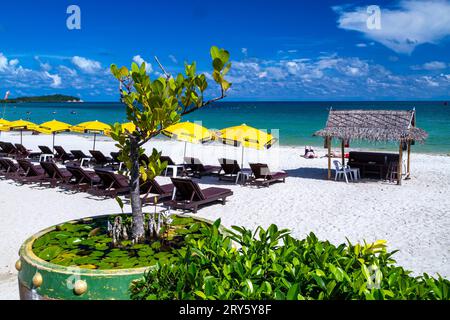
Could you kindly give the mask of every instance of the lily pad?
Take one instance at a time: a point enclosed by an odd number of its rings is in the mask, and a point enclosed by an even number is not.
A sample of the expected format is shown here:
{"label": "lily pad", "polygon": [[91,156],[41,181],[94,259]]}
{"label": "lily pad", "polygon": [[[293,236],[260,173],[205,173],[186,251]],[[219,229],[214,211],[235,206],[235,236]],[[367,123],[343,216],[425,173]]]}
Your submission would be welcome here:
{"label": "lily pad", "polygon": [[41,251],[38,256],[40,258],[48,261],[54,259],[62,250],[63,249],[57,246],[50,246]]}

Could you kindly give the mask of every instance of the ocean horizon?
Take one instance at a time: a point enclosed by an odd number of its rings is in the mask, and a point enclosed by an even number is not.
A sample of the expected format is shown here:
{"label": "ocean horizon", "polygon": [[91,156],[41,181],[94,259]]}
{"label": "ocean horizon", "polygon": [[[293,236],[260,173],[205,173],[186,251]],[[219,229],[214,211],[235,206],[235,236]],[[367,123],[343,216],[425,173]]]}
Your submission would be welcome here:
{"label": "ocean horizon", "polygon": [[[314,132],[324,127],[326,123],[328,113],[330,109],[365,109],[410,110],[415,108],[417,114],[416,119],[416,125],[426,131],[430,135],[423,145],[418,143],[412,148],[415,152],[446,154],[450,153],[450,106],[441,101],[225,101],[221,101],[183,117],[182,121],[199,121],[207,128],[216,130],[245,123],[245,124],[274,133],[278,130],[280,146],[323,145],[323,138],[313,136]],[[55,119],[72,124],[93,120],[98,120],[106,123],[127,122],[124,104],[117,102],[81,102],[79,103],[9,103],[1,106],[1,117],[10,120],[24,119],[38,124]],[[359,141],[351,141],[349,147],[379,150],[398,150],[398,145],[391,143],[374,143]]]}

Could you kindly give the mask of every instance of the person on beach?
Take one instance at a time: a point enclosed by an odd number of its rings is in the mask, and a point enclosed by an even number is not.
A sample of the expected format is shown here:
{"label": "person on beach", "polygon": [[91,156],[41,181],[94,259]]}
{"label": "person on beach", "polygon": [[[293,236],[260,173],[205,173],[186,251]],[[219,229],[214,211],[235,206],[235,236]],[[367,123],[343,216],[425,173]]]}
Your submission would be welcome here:
{"label": "person on beach", "polygon": [[303,157],[307,159],[310,159],[317,158],[317,156],[314,151],[312,147],[310,146],[305,146],[305,152]]}

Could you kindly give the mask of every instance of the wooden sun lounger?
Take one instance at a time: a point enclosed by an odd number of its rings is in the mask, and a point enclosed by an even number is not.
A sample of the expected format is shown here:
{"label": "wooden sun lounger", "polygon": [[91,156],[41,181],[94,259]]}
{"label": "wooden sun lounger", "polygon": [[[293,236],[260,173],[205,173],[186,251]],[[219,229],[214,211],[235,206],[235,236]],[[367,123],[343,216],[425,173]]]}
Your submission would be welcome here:
{"label": "wooden sun lounger", "polygon": [[54,154],[53,152],[49,147],[40,145],[40,146],[37,147],[42,151],[43,154],[55,155]]}
{"label": "wooden sun lounger", "polygon": [[195,214],[199,206],[212,203],[220,200],[224,206],[227,197],[233,195],[233,192],[229,189],[212,187],[201,190],[197,183],[188,178],[171,178],[172,182],[176,189],[175,199],[165,202],[163,204],[175,209],[192,210]]}
{"label": "wooden sun lounger", "polygon": [[66,152],[65,149],[61,146],[54,146],[54,148],[56,152],[55,159],[62,162],[63,163],[67,161],[72,161],[76,158],[73,155],[73,154]]}
{"label": "wooden sun lounger", "polygon": [[237,175],[241,170],[241,169],[237,161],[223,158],[219,158],[219,162],[221,166],[221,169],[218,174],[219,176],[219,180],[226,179],[230,179],[235,180],[237,176]]}
{"label": "wooden sun lounger", "polygon": [[0,158],[0,163],[3,169],[2,173],[5,178],[10,179],[17,181],[21,181],[23,179],[24,175],[20,167],[11,160],[12,159],[6,158]]}
{"label": "wooden sun lounger", "polygon": [[20,154],[16,147],[11,143],[9,142],[2,142],[1,141],[0,146],[2,149],[0,153],[1,156],[6,157],[10,157],[14,158]]}
{"label": "wooden sun lounger", "polygon": [[21,182],[26,183],[33,183],[37,182],[46,181],[49,179],[44,170],[41,166],[35,165],[29,160],[27,159],[18,159],[17,161],[20,166],[25,173],[24,175],[24,179],[21,180]]}
{"label": "wooden sun lounger", "polygon": [[213,175],[218,174],[219,170],[221,170],[221,167],[219,166],[203,165],[201,161],[197,158],[189,157],[184,157],[185,164],[184,165],[188,175],[200,178],[203,176],[209,175]]}
{"label": "wooden sun lounger", "polygon": [[272,183],[280,181],[285,182],[285,179],[288,175],[284,172],[271,172],[267,164],[257,163],[249,163],[254,177],[248,181],[252,184],[259,186],[268,186]]}
{"label": "wooden sun lounger", "polygon": [[39,157],[41,154],[41,152],[32,152],[32,150],[29,150],[25,148],[22,144],[16,143],[15,146],[18,151],[21,157],[26,158],[39,158]]}
{"label": "wooden sun lounger", "polygon": [[95,164],[103,167],[114,164],[113,163],[113,159],[110,157],[105,156],[101,151],[95,150],[89,150],[89,151],[94,159],[95,160]]}
{"label": "wooden sun lounger", "polygon": [[129,192],[130,190],[128,178],[125,176],[120,174],[116,174],[112,171],[106,169],[102,169],[96,168],[95,172],[99,177],[101,179],[101,183],[90,191],[90,193],[96,196],[111,197],[116,197],[117,195],[121,195]]}
{"label": "wooden sun lounger", "polygon": [[158,198],[158,202],[169,197],[172,197],[174,189],[174,185],[172,183],[161,185],[154,179],[148,179],[142,183],[141,188],[141,194],[143,194],[142,201],[144,203],[154,203],[154,197],[149,194],[154,194]]}
{"label": "wooden sun lounger", "polygon": [[167,163],[167,165],[176,165],[176,163],[168,156],[160,156],[160,161],[162,162],[166,161]]}
{"label": "wooden sun lounger", "polygon": [[41,186],[43,182],[49,182],[51,187],[54,187],[59,184],[67,184],[70,180],[72,176],[72,174],[64,168],[58,168],[58,167],[54,162],[50,161],[45,161],[47,162],[40,162],[41,167],[43,168],[49,179],[45,181],[41,181]]}
{"label": "wooden sun lounger", "polygon": [[94,172],[85,170],[81,167],[77,165],[71,164],[67,164],[66,168],[72,175],[72,181],[70,184],[71,188],[76,190],[87,191],[92,188],[100,184],[101,180],[99,176]]}

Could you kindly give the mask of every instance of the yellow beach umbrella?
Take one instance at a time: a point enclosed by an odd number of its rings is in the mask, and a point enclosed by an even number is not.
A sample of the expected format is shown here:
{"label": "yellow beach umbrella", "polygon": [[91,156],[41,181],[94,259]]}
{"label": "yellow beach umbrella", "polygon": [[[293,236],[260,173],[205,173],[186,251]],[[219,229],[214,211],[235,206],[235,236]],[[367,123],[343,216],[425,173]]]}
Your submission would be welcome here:
{"label": "yellow beach umbrella", "polygon": [[52,134],[53,136],[53,142],[52,151],[54,150],[55,138],[55,136],[57,133],[70,131],[71,125],[60,121],[54,120],[53,120],[41,124],[37,129],[37,131],[43,133],[48,134]]}
{"label": "yellow beach umbrella", "polygon": [[135,131],[136,129],[136,127],[133,122],[129,122],[121,124],[122,131],[126,131],[125,130],[131,133]]}
{"label": "yellow beach umbrella", "polygon": [[70,131],[74,132],[83,133],[89,133],[94,134],[94,139],[93,150],[95,150],[96,136],[98,134],[106,134],[111,130],[111,126],[105,123],[96,120],[94,121],[90,121],[81,123],[77,125],[71,127]]}
{"label": "yellow beach umbrella", "polygon": [[[123,133],[125,130],[131,133],[135,131],[136,129],[136,127],[133,122],[128,122],[126,123],[122,123],[121,125],[121,129]],[[105,131],[106,136],[107,135],[110,136],[110,130]]]}
{"label": "yellow beach umbrella", "polygon": [[185,122],[180,122],[169,127],[162,131],[162,134],[174,139],[185,142],[184,155],[186,155],[186,146],[187,142],[192,143],[204,143],[212,140],[213,136],[212,132],[206,128],[198,124],[187,121]]}
{"label": "yellow beach umbrella", "polygon": [[3,128],[7,128],[7,130],[21,131],[20,132],[21,138],[20,142],[22,145],[22,135],[23,131],[37,131],[38,125],[35,124],[31,122],[20,119],[20,120],[13,121],[8,124],[4,126],[1,127]]}
{"label": "yellow beach umbrella", "polygon": [[216,139],[227,145],[240,146],[242,147],[242,155],[241,164],[243,167],[244,148],[251,148],[260,150],[269,148],[275,143],[276,139],[272,135],[268,133],[252,127],[242,124],[242,125],[226,128],[218,131]]}
{"label": "yellow beach umbrella", "polygon": [[1,118],[0,119],[0,132],[3,131],[7,131],[10,129],[6,126],[11,122],[5,119]]}

